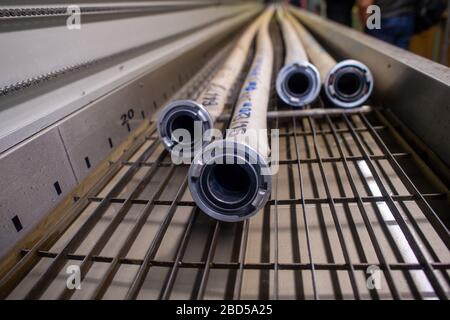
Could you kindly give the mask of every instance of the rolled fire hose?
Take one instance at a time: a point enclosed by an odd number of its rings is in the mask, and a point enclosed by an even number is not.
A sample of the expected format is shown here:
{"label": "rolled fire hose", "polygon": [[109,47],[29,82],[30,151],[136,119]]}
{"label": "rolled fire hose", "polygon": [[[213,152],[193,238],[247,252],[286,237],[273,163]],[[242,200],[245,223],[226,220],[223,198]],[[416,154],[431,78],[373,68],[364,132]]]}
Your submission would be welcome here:
{"label": "rolled fire hose", "polygon": [[[344,108],[350,108],[362,105],[371,95],[373,88],[373,77],[368,67],[359,61],[353,60],[345,60],[337,63],[312,36],[294,17],[290,16],[289,19],[296,22],[293,26],[299,35],[308,55],[313,63],[318,69],[321,75],[324,91],[326,96],[334,105]],[[297,14],[294,10],[293,14]]]}
{"label": "rolled fire hose", "polygon": [[269,24],[273,14],[273,9],[269,8],[266,13],[261,26],[258,32],[256,49],[250,70],[243,84],[225,139],[212,142],[200,153],[196,155],[189,169],[188,176],[189,187],[194,200],[201,210],[210,216],[221,221],[234,222],[246,219],[257,213],[265,204],[270,197],[271,187],[271,172],[268,163],[269,149],[267,133],[267,111],[269,100],[273,61],[273,51],[272,44],[269,34]]}
{"label": "rolled fire hose", "polygon": [[292,25],[298,23],[293,19],[287,19],[283,9],[279,8],[277,11],[277,18],[282,30],[285,47],[285,56],[284,65],[278,74],[276,82],[276,88],[278,95],[282,101],[291,106],[296,107],[302,107],[313,102],[317,98],[320,93],[321,87],[321,80],[319,72],[315,66],[309,62],[306,52],[297,33]]}
{"label": "rolled fire hose", "polygon": [[[164,107],[160,113],[158,121],[158,131],[164,145],[173,155],[186,158],[194,155],[196,151],[209,142],[210,137],[208,134],[209,129],[213,128],[215,121],[222,112],[227,102],[229,96],[245,64],[252,42],[257,30],[267,13],[260,15],[244,32],[240,37],[223,63],[218,69],[216,73],[195,100],[188,100],[184,99],[172,101]],[[185,129],[189,134],[191,139],[178,139],[179,135],[173,133],[178,129]],[[184,155],[181,154],[183,149]]]}

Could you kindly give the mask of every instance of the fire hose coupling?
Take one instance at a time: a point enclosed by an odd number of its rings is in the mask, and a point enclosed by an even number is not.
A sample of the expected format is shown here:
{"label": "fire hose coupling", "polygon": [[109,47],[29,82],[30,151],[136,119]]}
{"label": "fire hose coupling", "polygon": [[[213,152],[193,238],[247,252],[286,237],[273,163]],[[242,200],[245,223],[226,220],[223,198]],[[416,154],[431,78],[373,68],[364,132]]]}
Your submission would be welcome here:
{"label": "fire hose coupling", "polygon": [[[362,105],[370,96],[373,90],[374,82],[373,77],[368,67],[359,61],[353,60],[345,60],[338,63],[305,28],[297,19],[292,19],[293,26],[299,36],[310,59],[320,72],[325,95],[331,103],[338,107],[345,108],[352,108]],[[296,16],[300,18],[298,11],[292,11]]]}
{"label": "fire hose coupling", "polygon": [[[159,114],[158,125],[158,132],[161,139],[167,150],[173,151],[175,146],[178,145],[182,146],[181,150],[189,150],[193,151],[197,147],[201,146],[204,141],[209,139],[203,135],[208,133],[213,126],[213,122],[208,112],[203,105],[195,101],[189,100],[177,100],[171,102],[165,106]],[[175,131],[180,130],[185,130],[185,132]],[[201,132],[196,132],[197,128]],[[190,140],[185,138],[190,136]],[[176,156],[182,156],[181,154]]]}
{"label": "fire hose coupling", "polygon": [[311,103],[316,100],[319,94],[320,94],[321,86],[320,74],[316,67],[309,62],[303,61],[304,62],[294,63],[289,65],[285,65],[278,74],[276,82],[276,89],[279,96],[284,103],[294,107],[302,107]]}
{"label": "fire hose coupling", "polygon": [[202,211],[215,219],[227,222],[236,222],[244,220],[256,214],[265,204],[269,199],[272,187],[271,180],[271,172],[268,164],[264,157],[248,145],[238,142],[226,139],[213,142],[206,147],[203,153],[197,154],[188,172],[188,182],[193,199]]}
{"label": "fire hose coupling", "polygon": [[324,84],[324,90],[327,97],[332,103],[339,107],[346,108],[352,108],[362,105],[370,96],[373,90],[373,77],[368,67],[359,61],[353,60],[345,60],[336,64],[327,75]]}

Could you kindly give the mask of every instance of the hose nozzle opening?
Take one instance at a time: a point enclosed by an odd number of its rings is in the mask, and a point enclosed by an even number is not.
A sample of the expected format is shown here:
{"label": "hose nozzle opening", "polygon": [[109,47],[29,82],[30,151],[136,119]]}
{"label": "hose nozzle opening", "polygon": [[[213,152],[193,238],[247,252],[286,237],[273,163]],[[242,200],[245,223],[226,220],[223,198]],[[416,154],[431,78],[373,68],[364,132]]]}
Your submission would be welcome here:
{"label": "hose nozzle opening", "polygon": [[287,104],[296,107],[302,107],[314,101],[320,93],[320,76],[318,71],[315,66],[307,62],[297,63],[284,66],[278,74],[276,84],[277,93],[282,100]]}
{"label": "hose nozzle opening", "polygon": [[[170,103],[164,107],[160,114],[158,121],[158,132],[167,150],[172,151],[176,145],[181,145],[184,150],[189,150],[192,155],[196,146],[203,144],[204,139],[203,134],[212,128],[213,124],[210,115],[202,105],[194,101],[188,100],[178,100]],[[176,134],[180,129],[185,131],[188,135],[184,135]],[[196,125],[200,126],[200,132],[196,134]],[[181,154],[177,156],[182,156]]]}
{"label": "hose nozzle opening", "polygon": [[369,69],[363,63],[353,60],[346,60],[337,64],[329,73],[326,78],[324,86],[325,92],[330,101],[338,107],[349,108],[356,107],[364,103],[369,98],[373,88],[373,78]]}
{"label": "hose nozzle opening", "polygon": [[236,142],[223,140],[214,142],[207,146],[203,153],[196,156],[190,168],[188,175],[189,186],[193,198],[201,210],[213,218],[223,221],[232,222],[241,221],[254,215],[262,208],[269,198],[271,189],[271,176],[263,174],[267,171],[262,169],[268,167],[266,161],[254,150],[247,146]]}

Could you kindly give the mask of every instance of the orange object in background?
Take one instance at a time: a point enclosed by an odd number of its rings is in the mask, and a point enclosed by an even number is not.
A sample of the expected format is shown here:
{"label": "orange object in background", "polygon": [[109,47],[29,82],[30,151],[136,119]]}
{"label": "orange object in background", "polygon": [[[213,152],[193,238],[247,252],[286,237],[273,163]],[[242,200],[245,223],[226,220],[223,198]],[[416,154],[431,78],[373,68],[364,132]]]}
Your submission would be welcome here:
{"label": "orange object in background", "polygon": [[450,49],[447,50],[446,58],[441,62],[441,46],[444,28],[438,25],[436,25],[426,31],[416,35],[412,38],[410,46],[410,51],[421,56],[437,62],[440,62],[450,67]]}

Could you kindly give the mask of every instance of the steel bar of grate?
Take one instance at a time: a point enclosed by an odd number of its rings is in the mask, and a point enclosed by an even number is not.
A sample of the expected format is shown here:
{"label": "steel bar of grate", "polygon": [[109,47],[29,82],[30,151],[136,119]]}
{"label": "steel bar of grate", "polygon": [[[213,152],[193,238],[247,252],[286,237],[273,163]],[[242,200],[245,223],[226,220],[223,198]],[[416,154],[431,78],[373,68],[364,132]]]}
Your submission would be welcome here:
{"label": "steel bar of grate", "polygon": [[[300,156],[299,144],[296,133],[294,134],[294,141],[295,149],[297,160],[297,168],[299,179],[300,196],[301,200],[301,205],[305,230],[307,244],[308,258],[311,265],[311,275],[313,290],[314,299],[318,301],[319,297],[317,286],[316,274],[314,265],[312,252],[308,219],[306,209],[306,203],[304,195],[304,186],[303,175],[301,167],[302,162]],[[292,121],[292,125],[295,133],[297,130],[296,125],[296,121],[293,117]],[[287,141],[291,141],[288,138]]]}
{"label": "steel bar of grate", "polygon": [[[433,261],[438,262],[440,261],[433,247],[416,220],[409,209],[403,201],[398,201],[399,205],[408,218],[408,222],[410,223],[421,242],[425,247],[433,260]],[[394,184],[383,166],[378,164],[377,160],[374,159],[377,164],[381,174],[394,194],[398,194],[396,188],[395,184]],[[415,186],[411,183],[411,188],[408,188],[408,191],[413,191],[416,200],[420,200],[419,201],[425,198],[423,194],[419,192]],[[446,232],[445,226],[443,225],[441,220],[439,219],[426,201],[420,203],[427,205],[426,206],[432,213],[432,218],[437,219],[436,223],[441,224],[442,230]],[[450,277],[447,272],[442,272],[441,274],[447,282],[450,282]],[[371,125],[366,118],[363,120],[367,124]],[[419,290],[415,290],[416,295],[420,296]],[[369,152],[372,152],[370,146],[367,146]],[[391,160],[391,156],[390,158],[389,155],[387,160]],[[390,151],[386,148],[384,148],[385,151]],[[425,207],[419,206],[423,209]],[[445,239],[443,239],[443,240],[445,244]]]}
{"label": "steel bar of grate", "polygon": [[[275,85],[277,74],[282,65],[281,58],[282,54],[281,49],[281,31],[277,23],[276,27],[272,27],[271,32],[271,39],[274,46],[276,48],[274,54],[274,61],[272,74],[270,105],[274,105],[273,111],[268,111],[268,120],[270,118],[269,114],[271,113],[275,119],[275,129],[279,128],[279,118],[280,112],[278,109],[276,87]],[[275,259],[274,272],[273,299],[278,300],[279,298],[279,244],[278,221],[278,200],[279,196],[278,192],[279,188],[279,172],[276,172],[275,179],[272,193],[275,194],[273,216],[274,228],[273,232],[274,244],[274,261]],[[288,113],[286,117],[291,117]],[[270,208],[269,213],[270,215]]]}
{"label": "steel bar of grate", "polygon": [[183,195],[187,188],[187,177],[185,177],[183,181],[176,194],[175,198],[169,208],[165,218],[147,251],[145,255],[144,261],[135,276],[131,286],[127,292],[126,299],[136,299],[136,298],[143,283],[150,267],[149,261],[154,258],[161,243],[165,233],[174,215],[177,208],[176,203]]}
{"label": "steel bar of grate", "polygon": [[198,208],[193,208],[194,212],[191,213],[189,220],[184,231],[182,239],[177,250],[176,257],[170,272],[168,276],[164,286],[163,285],[164,290],[161,294],[160,299],[165,300],[169,299],[172,290],[178,273],[179,268],[182,264],[182,260],[184,256],[186,248],[187,248],[188,240],[190,236],[195,222],[198,215]]}
{"label": "steel bar of grate", "polygon": [[335,142],[339,153],[342,158],[345,171],[352,190],[353,195],[357,198],[357,204],[372,242],[375,248],[376,253],[383,266],[383,270],[393,297],[395,299],[401,298],[395,284],[391,271],[384,254],[382,249],[377,240],[373,229],[366,213],[362,199],[355,184],[354,180],[351,174],[347,160],[336,132],[335,127],[329,116],[326,116],[326,119],[332,131]]}
{"label": "steel bar of grate", "polygon": [[346,263],[350,265],[349,272],[350,280],[354,294],[356,299],[360,299],[359,289],[356,282],[356,278],[346,243],[343,235],[341,223],[340,223],[338,218],[334,200],[331,195],[329,183],[327,180],[327,178],[319,150],[316,141],[316,136],[315,131],[316,125],[314,119],[308,116],[308,121],[311,128],[313,132],[313,140],[314,148],[316,156],[319,161],[319,167],[320,171],[324,184],[326,194],[329,201],[328,205],[329,204],[336,229],[338,233],[338,236],[341,247]]}
{"label": "steel bar of grate", "polygon": [[[108,225],[108,227],[104,230],[99,238],[84,259],[79,267],[81,275],[80,277],[82,281],[92,265],[91,256],[99,254],[105,246],[110,238],[132,206],[132,199],[138,196],[156,173],[158,169],[158,165],[166,156],[168,152],[161,152],[157,159],[155,166],[151,167],[139,183],[134,189],[122,205],[120,209]],[[69,299],[73,295],[74,291],[66,287],[59,297],[59,299]]]}
{"label": "steel bar of grate", "polygon": [[[320,227],[323,231],[321,233],[321,237],[323,242],[325,255],[327,262],[335,263],[335,256],[337,254],[332,251],[333,245],[330,239],[329,231],[327,231],[325,219],[324,220],[325,213],[323,210],[321,205],[317,205],[318,219],[318,223]],[[331,282],[332,286],[336,299],[343,299],[343,295],[341,287],[339,283],[339,278],[337,272],[333,270],[330,273]],[[314,173],[313,168],[311,164],[307,164],[307,175],[310,176],[311,189],[315,198],[319,198],[319,188],[317,179]],[[305,145],[305,149],[304,151],[309,158],[312,153],[309,146],[308,141],[306,136],[302,136]],[[306,131],[306,127],[304,122],[300,122],[302,131]],[[326,198],[322,198],[323,204],[328,204],[328,199]],[[312,132],[314,134],[312,128],[307,129]],[[306,199],[304,203],[308,203]],[[294,119],[295,122],[299,119]]]}
{"label": "steel bar of grate", "polygon": [[[50,284],[51,280],[55,278],[57,274],[64,264],[64,255],[75,250],[103,215],[109,205],[109,199],[119,193],[129,181],[138,169],[139,165],[134,165],[129,168],[124,176],[120,180],[108,193],[103,199],[91,216],[87,219],[83,225],[65,246],[61,251],[58,257],[54,259],[51,265],[42,276],[34,285],[27,295],[26,299],[38,299]],[[151,155],[158,145],[160,141],[154,141],[139,158],[140,161],[147,159]],[[106,236],[104,238],[106,241]]]}
{"label": "steel bar of grate", "polygon": [[[340,157],[322,157],[322,162],[326,163],[327,162],[341,162],[343,159]],[[282,165],[295,164],[297,163],[297,159],[279,159],[278,164]],[[318,163],[317,158],[300,158],[301,163]],[[404,152],[399,153],[393,153],[393,156],[397,158],[409,158],[411,154]],[[348,156],[346,161],[359,161],[364,160],[363,156]],[[381,155],[371,155],[370,158],[377,160],[387,160],[389,156]],[[141,162],[138,166],[145,167],[153,166],[156,162]],[[173,164],[170,162],[162,162],[157,164],[160,167],[168,167]],[[130,161],[125,161],[122,165],[132,165],[136,162]],[[180,164],[180,166],[187,166],[190,164]],[[280,135],[279,137],[290,137],[288,136],[284,136]]]}
{"label": "steel bar of grate", "polygon": [[[402,250],[398,244],[395,235],[390,232],[389,227],[398,225],[395,221],[386,221],[386,218],[382,211],[382,208],[379,207],[379,203],[386,202],[386,198],[383,197],[378,201],[370,203],[375,213],[380,226],[381,226],[384,234],[388,240],[390,246],[394,253],[396,258],[400,261],[404,261]],[[356,165],[357,174],[362,181],[364,181],[364,186],[366,191],[373,196],[376,190],[372,190],[360,166]],[[416,287],[414,283],[410,274],[405,272],[404,275],[407,282],[411,289],[413,294],[415,297],[419,296],[417,292]],[[394,298],[400,298],[397,291],[392,292]],[[343,139],[346,149],[350,152],[351,150],[347,143]],[[392,194],[392,198],[398,201],[404,200],[393,195]],[[369,149],[370,148],[368,144],[364,139],[363,141],[364,145]],[[374,245],[378,245],[379,239],[375,238]]]}
{"label": "steel bar of grate", "polygon": [[[365,157],[365,161],[369,168],[381,192],[387,199],[387,204],[391,212],[394,216],[397,222],[419,262],[423,265],[425,274],[426,274],[429,281],[433,287],[438,297],[442,299],[447,299],[447,296],[444,289],[443,289],[422,250],[410,230],[407,224],[396,206],[394,201],[384,185],[373,163],[368,154],[366,149],[362,143],[358,133],[354,131],[354,127],[346,115],[342,115],[342,116],[347,126],[353,132],[351,133],[357,144],[358,148]],[[389,152],[386,147],[385,151]]]}
{"label": "steel bar of grate", "polygon": [[[160,183],[152,197],[147,203],[141,215],[136,223],[133,228],[128,235],[127,238],[114,259],[109,266],[108,270],[106,271],[99,284],[95,290],[92,296],[93,299],[98,299],[102,298],[108,286],[111,282],[114,276],[118,269],[119,265],[119,261],[122,257],[126,255],[141,230],[147,219],[151,213],[154,207],[154,200],[158,198],[162,193],[167,185],[168,181],[172,178],[176,166],[172,165],[164,179]],[[168,153],[166,152],[162,152],[161,155],[164,156]],[[127,199],[131,199],[134,198],[130,195],[131,196]]]}
{"label": "steel bar of grate", "polygon": [[[279,263],[280,270],[309,270],[313,267],[319,270],[348,270],[348,265],[344,263]],[[177,264],[179,268],[203,268],[206,262],[191,262],[159,260],[149,260],[149,265],[154,266],[159,266],[172,267]],[[422,270],[421,264],[417,263],[410,263],[399,262],[388,264],[392,270]],[[273,269],[275,263],[242,263],[243,269],[252,270],[258,270]],[[210,264],[211,269],[239,269],[242,265],[238,262],[219,263],[212,262]],[[145,261],[142,259],[124,258],[120,258],[118,263],[128,265],[142,265]],[[354,263],[353,265],[355,270],[361,270],[365,271],[369,266],[373,265],[382,267],[382,263],[370,262],[363,263]],[[111,263],[116,257],[108,256],[92,256],[91,260],[98,262]],[[434,270],[450,270],[450,263],[430,263]],[[38,256],[45,258],[55,258],[59,253],[47,251],[38,251]],[[85,259],[86,255],[80,254],[69,254],[65,257],[71,260],[81,261]],[[24,249],[21,254],[26,254],[29,250]]]}
{"label": "steel bar of grate", "polygon": [[[294,134],[298,136],[309,136],[313,134],[311,130],[304,130],[295,133],[289,130],[291,129],[287,127],[286,132],[282,132],[281,131],[280,136],[293,136]],[[325,129],[321,130],[316,130],[316,134],[332,134],[331,130]],[[387,130],[387,128],[388,127],[379,125],[373,127],[374,130],[381,131]],[[363,127],[358,127],[354,129],[358,132],[365,132],[369,131],[369,128]],[[343,128],[338,128],[335,130],[339,133],[347,133],[351,132],[347,129]],[[322,107],[324,106],[319,106]]]}
{"label": "steel bar of grate", "polygon": [[[356,254],[360,261],[364,262],[368,261],[364,248],[365,246],[362,239],[358,232],[357,227],[357,223],[354,222],[357,217],[352,215],[350,203],[343,203],[342,206],[348,226],[349,230],[351,234],[352,240],[355,246]],[[333,173],[336,178],[336,187],[338,188],[340,196],[346,196],[345,185],[345,181],[341,175],[338,165],[343,163],[345,158],[341,156],[341,161],[331,163]],[[325,149],[328,154],[333,154],[332,142],[330,143],[328,138],[330,138],[325,134],[319,134],[316,136],[321,136],[324,142]],[[379,295],[377,291],[371,289],[370,294],[371,298],[376,300],[379,299]],[[318,125],[318,129],[322,129],[324,123],[319,121]],[[359,198],[356,196],[355,197],[358,201],[358,209],[361,211],[361,207],[359,203]],[[352,177],[347,175],[347,178],[352,182],[354,186],[354,181],[352,181]],[[335,140],[337,147],[340,143],[340,140]],[[352,191],[355,196],[356,194],[354,188]],[[331,127],[330,123],[328,123],[328,127]],[[328,115],[324,117],[329,118]],[[362,210],[364,210],[363,206]]]}
{"label": "steel bar of grate", "polygon": [[211,265],[214,255],[217,244],[219,231],[220,230],[221,222],[217,220],[214,224],[214,230],[213,228],[212,238],[209,244],[208,252],[201,278],[201,280],[197,295],[194,297],[198,300],[200,300],[204,299],[205,292],[208,280]]}
{"label": "steel bar of grate", "polygon": [[273,216],[274,226],[273,230],[274,234],[273,239],[274,237],[274,258],[275,262],[274,267],[274,287],[273,298],[278,301],[279,297],[279,233],[278,212],[279,214],[278,205],[278,198],[279,174],[277,173],[275,177],[275,181],[273,191],[275,194],[274,205]]}
{"label": "steel bar of grate", "polygon": [[444,224],[431,207],[401,167],[395,158],[389,150],[377,132],[375,131],[365,115],[361,113],[360,116],[369,129],[376,140],[381,149],[387,154],[392,165],[397,174],[401,177],[407,188],[410,193],[418,196],[419,200],[418,204],[426,216],[446,245],[449,250],[450,248],[450,233]]}
{"label": "steel bar of grate", "polygon": [[[307,204],[326,204],[328,200],[327,198],[318,198],[283,199],[277,200],[279,204],[283,205],[296,204],[300,204],[303,200]],[[392,199],[397,202],[400,201],[414,201],[419,199],[416,195],[391,195]],[[385,196],[372,196],[362,196],[361,198],[364,203],[374,203],[387,200]],[[446,193],[433,193],[427,194],[422,194],[425,199],[434,200],[432,199],[441,200],[446,200]],[[337,203],[348,203],[357,202],[357,197],[333,197],[333,201]],[[187,207],[195,206],[195,202],[191,201],[179,201],[175,203],[179,206],[189,206]],[[153,203],[157,205],[170,205],[173,201],[165,200],[153,200]],[[147,199],[135,199],[131,200],[133,204],[146,204],[151,201]],[[127,200],[123,198],[111,198],[110,203],[123,203]],[[104,197],[90,197],[89,200],[93,202],[101,202]],[[275,200],[273,199],[268,202],[268,205],[275,205]]]}
{"label": "steel bar of grate", "polygon": [[242,285],[243,277],[246,252],[247,245],[248,241],[249,229],[249,220],[246,220],[240,223],[243,224],[239,249],[238,270],[234,287],[233,298],[237,300],[241,300],[242,289]]}
{"label": "steel bar of grate", "polygon": [[[424,232],[420,227],[417,221],[412,214],[410,209],[409,209],[402,200],[398,202],[402,210],[407,215],[408,221],[412,226],[415,232],[418,236],[422,244],[424,245],[434,262],[441,262],[435,250],[427,237]],[[378,159],[373,159],[378,165],[381,174],[382,174],[390,189],[394,194],[398,194],[397,188],[383,166],[379,164]],[[420,200],[419,195],[424,199],[426,198],[423,194],[418,192],[414,185],[414,193],[415,200]],[[442,272],[441,274],[446,281],[450,283],[450,277],[448,273]],[[433,211],[433,215],[438,221],[438,223],[442,223],[440,220]],[[371,148],[372,147],[368,146],[368,151],[372,152]],[[389,156],[387,160],[392,160]],[[425,201],[426,205],[429,206],[429,204]],[[420,295],[420,294],[417,290],[417,294]],[[443,226],[445,231],[445,226],[441,225]],[[388,150],[387,148],[384,150]]]}
{"label": "steel bar of grate", "polygon": [[135,144],[123,152],[122,156],[114,163],[110,163],[109,169],[99,180],[84,197],[75,199],[75,204],[69,212],[65,215],[54,225],[50,227],[46,235],[36,242],[32,249],[28,251],[26,255],[0,280],[0,299],[4,299],[14,288],[13,282],[19,279],[23,279],[30,270],[33,265],[37,264],[39,258],[36,254],[38,250],[48,248],[56,239],[62,235],[64,231],[71,225],[82,210],[87,206],[89,202],[88,198],[99,191],[119,170],[123,161],[131,156],[148,138],[148,134],[153,134],[156,130],[156,126],[151,126],[143,136],[135,139]]}

